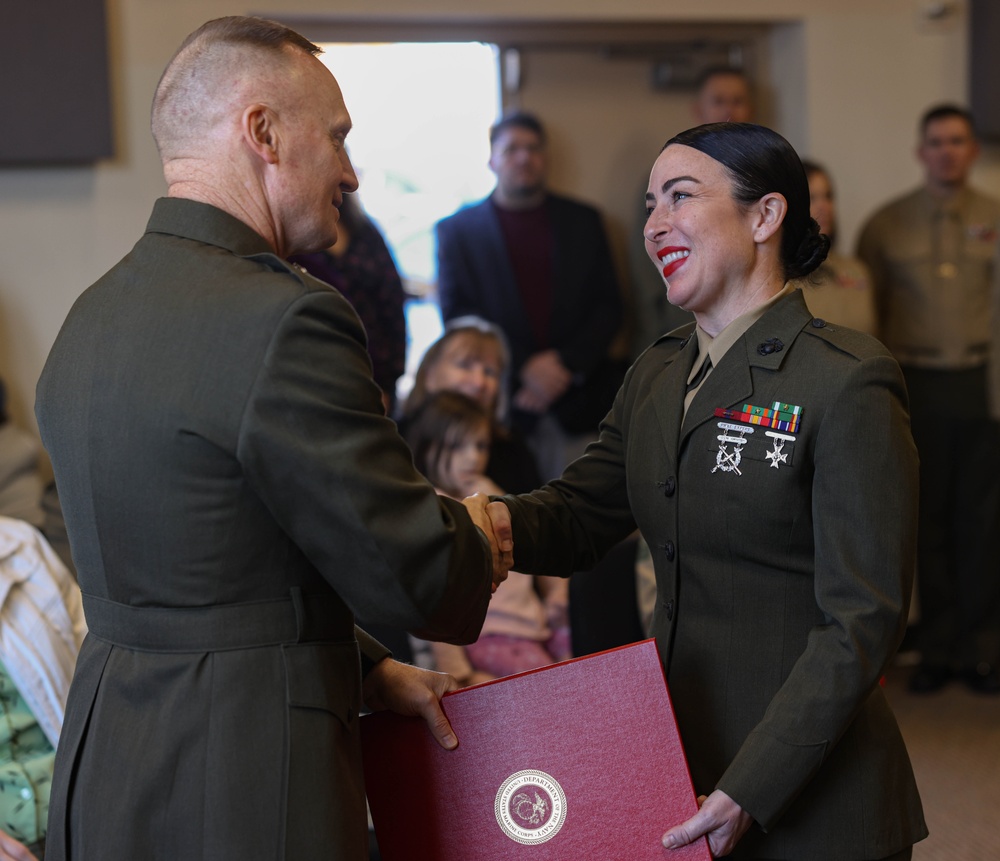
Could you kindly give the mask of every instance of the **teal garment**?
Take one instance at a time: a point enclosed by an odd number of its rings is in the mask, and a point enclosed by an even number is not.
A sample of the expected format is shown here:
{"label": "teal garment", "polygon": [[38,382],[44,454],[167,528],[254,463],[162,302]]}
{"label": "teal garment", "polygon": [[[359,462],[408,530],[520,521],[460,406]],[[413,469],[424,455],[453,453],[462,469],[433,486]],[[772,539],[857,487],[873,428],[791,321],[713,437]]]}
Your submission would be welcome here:
{"label": "teal garment", "polygon": [[7,833],[25,844],[35,843],[45,836],[55,752],[53,747],[10,677],[4,665],[0,661],[0,826]]}

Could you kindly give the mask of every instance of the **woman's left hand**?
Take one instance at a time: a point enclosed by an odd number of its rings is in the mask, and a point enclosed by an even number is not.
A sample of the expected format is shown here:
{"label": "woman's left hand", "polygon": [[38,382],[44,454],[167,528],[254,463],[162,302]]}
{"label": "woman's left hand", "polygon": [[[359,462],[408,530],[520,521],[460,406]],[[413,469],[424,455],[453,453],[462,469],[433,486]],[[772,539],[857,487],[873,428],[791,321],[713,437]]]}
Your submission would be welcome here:
{"label": "woman's left hand", "polygon": [[709,847],[714,858],[728,855],[753,822],[753,818],[725,793],[717,789],[709,796],[698,797],[699,812],[688,820],[672,828],[663,835],[662,842],[666,848],[673,849],[688,845],[704,835],[708,837]]}

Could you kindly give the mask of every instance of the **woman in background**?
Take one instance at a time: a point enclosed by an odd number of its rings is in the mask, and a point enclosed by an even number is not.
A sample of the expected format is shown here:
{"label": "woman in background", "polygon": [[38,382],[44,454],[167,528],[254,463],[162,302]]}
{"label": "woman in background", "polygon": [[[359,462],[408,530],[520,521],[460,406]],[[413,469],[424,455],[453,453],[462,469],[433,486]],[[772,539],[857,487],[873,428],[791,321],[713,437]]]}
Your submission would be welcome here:
{"label": "woman in background", "polygon": [[831,248],[826,260],[810,275],[801,282],[805,300],[811,312],[817,317],[832,323],[853,328],[871,335],[877,335],[877,320],[872,283],[867,267],[859,259],[843,255],[836,251],[836,215],[835,198],[832,180],[827,170],[815,162],[802,161],[808,180],[811,217],[817,222],[821,233],[829,236]]}
{"label": "woman in background", "polygon": [[518,433],[507,425],[509,356],[504,337],[498,327],[477,317],[468,316],[454,319],[447,324],[444,334],[426,351],[415,374],[412,391],[406,399],[400,420],[400,428],[404,435],[409,421],[431,395],[444,391],[458,392],[474,400],[493,417],[488,472],[489,477],[507,492],[525,492],[541,485],[540,475],[532,453]]}
{"label": "woman in background", "polygon": [[405,369],[406,327],[404,314],[405,292],[391,253],[376,225],[366,214],[356,194],[344,194],[337,228],[338,237],[334,245],[324,251],[293,256],[290,261],[301,266],[314,276],[336,288],[352,305],[363,323],[368,339],[368,352],[372,362],[374,379],[383,391],[383,399],[389,413],[394,402],[396,384]]}

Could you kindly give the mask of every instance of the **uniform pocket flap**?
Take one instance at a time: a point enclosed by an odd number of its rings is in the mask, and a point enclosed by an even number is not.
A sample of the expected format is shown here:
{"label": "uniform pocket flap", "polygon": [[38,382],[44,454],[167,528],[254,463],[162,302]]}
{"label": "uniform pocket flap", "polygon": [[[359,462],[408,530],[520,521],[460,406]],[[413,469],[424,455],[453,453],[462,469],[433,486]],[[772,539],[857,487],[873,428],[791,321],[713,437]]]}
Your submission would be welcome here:
{"label": "uniform pocket flap", "polygon": [[290,707],[321,709],[336,715],[347,727],[357,718],[361,702],[360,657],[357,642],[353,641],[342,643],[307,643],[282,646],[287,682],[287,699]]}

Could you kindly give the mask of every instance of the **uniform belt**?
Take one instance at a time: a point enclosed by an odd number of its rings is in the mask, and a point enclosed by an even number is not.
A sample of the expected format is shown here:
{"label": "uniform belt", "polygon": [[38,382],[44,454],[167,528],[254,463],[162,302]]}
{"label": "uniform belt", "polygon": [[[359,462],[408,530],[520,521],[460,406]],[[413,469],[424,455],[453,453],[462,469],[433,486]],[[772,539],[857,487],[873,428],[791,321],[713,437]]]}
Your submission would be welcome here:
{"label": "uniform belt", "polygon": [[92,595],[83,594],[84,611],[90,634],[122,647],[143,651],[168,652],[205,652],[235,650],[304,642],[343,641],[354,639],[354,621],[351,613],[336,595],[305,595],[298,589],[292,589],[290,597],[257,602],[203,607],[140,607],[118,603]]}

